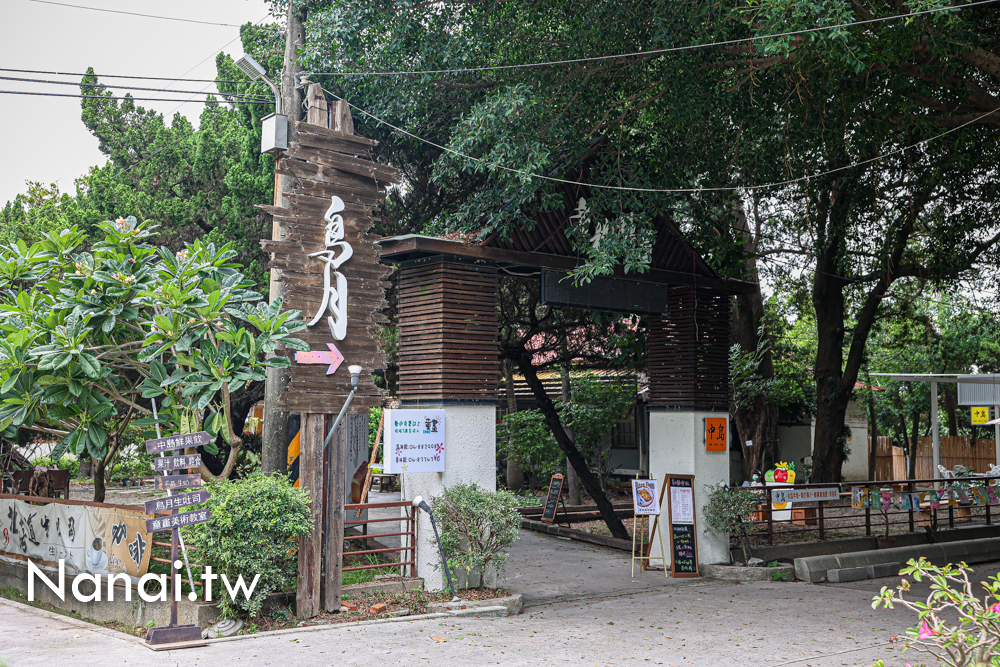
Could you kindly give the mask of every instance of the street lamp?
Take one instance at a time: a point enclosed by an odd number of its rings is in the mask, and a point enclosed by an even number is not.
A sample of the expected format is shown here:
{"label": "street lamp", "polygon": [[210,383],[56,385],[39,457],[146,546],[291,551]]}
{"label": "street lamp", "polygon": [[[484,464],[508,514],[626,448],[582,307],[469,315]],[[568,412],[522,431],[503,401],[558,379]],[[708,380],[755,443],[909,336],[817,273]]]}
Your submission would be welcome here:
{"label": "street lamp", "polygon": [[358,365],[351,365],[347,367],[351,377],[352,389],[339,413],[324,442],[324,449],[328,446],[343,416],[351,402],[359,386],[359,378],[363,368]]}
{"label": "street lamp", "polygon": [[286,150],[288,146],[288,116],[283,114],[280,91],[277,87],[266,75],[266,71],[251,55],[245,54],[234,63],[245,74],[252,80],[263,80],[273,92],[275,103],[275,112],[263,118],[262,123],[261,151],[265,153],[274,153]]}
{"label": "street lamp", "polygon": [[433,515],[429,506],[419,494],[413,498],[412,503],[413,507],[421,509],[427,513],[430,519],[431,523],[439,549],[442,562],[453,597],[451,602],[460,602],[461,600],[456,594],[455,589],[442,545]]}

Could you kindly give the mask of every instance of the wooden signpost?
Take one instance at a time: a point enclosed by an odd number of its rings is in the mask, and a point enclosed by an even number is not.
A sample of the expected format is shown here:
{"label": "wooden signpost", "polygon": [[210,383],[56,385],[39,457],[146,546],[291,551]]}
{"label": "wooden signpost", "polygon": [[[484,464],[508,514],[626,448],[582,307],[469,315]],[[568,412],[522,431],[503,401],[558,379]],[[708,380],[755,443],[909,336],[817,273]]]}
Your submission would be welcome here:
{"label": "wooden signpost", "polygon": [[565,504],[562,500],[561,495],[565,477],[558,473],[551,476],[550,483],[541,518],[541,521],[549,523],[556,523],[557,505],[562,502],[564,517],[567,525],[571,526]]}
{"label": "wooden signpost", "polygon": [[697,559],[697,537],[693,487],[694,475],[675,475],[667,474],[663,485],[667,491],[670,551],[671,555],[671,577],[700,577]]}
{"label": "wooden signpost", "polygon": [[[667,578],[666,555],[661,529],[659,536],[661,556],[657,557],[649,555],[662,505],[663,491],[666,487],[665,483],[657,494],[656,480],[639,480],[638,475],[632,482],[634,515],[633,520],[632,573],[634,578],[636,561],[640,564],[640,571],[648,569],[648,565],[651,560],[661,560],[664,566],[664,574]],[[649,545],[644,550],[643,537],[643,532],[638,520],[642,516],[656,516],[649,538]],[[636,546],[638,536],[638,550]]]}
{"label": "wooden signpost", "polygon": [[[179,532],[180,527],[206,522],[211,518],[211,511],[201,510],[179,513],[179,509],[205,502],[211,495],[206,489],[188,493],[174,493],[185,489],[200,486],[202,481],[200,474],[178,474],[173,471],[199,469],[202,463],[200,454],[184,454],[184,449],[205,444],[214,440],[207,431],[191,434],[181,434],[146,441],[147,452],[152,453],[172,452],[170,456],[163,456],[154,459],[154,469],[161,474],[154,477],[154,489],[168,491],[168,497],[145,502],[146,512],[150,514],[169,512],[169,516],[155,517],[146,521],[147,532],[171,530],[171,611],[169,626],[149,628],[146,635],[146,643],[155,650],[165,650],[175,648],[186,648],[204,645],[199,625],[178,625],[178,602],[181,584],[177,566],[179,548],[183,545]],[[192,600],[195,595],[192,582]],[[187,576],[191,579],[190,565]]]}

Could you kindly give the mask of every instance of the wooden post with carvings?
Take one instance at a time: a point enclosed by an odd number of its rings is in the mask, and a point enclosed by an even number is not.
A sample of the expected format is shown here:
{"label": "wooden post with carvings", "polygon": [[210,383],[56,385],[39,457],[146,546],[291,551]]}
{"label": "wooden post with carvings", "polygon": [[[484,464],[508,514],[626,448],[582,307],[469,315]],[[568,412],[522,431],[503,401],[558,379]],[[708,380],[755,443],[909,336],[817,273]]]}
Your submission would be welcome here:
{"label": "wooden post with carvings", "polygon": [[[348,106],[344,100],[328,106],[318,83],[308,90],[308,122],[296,124],[294,138],[275,170],[295,179],[295,186],[285,197],[286,206],[262,206],[279,230],[274,239],[261,241],[285,294],[282,310],[299,310],[304,321],[316,323],[294,336],[310,345],[310,353],[296,353],[288,370],[289,382],[279,401],[280,410],[302,413],[300,485],[311,492],[314,530],[300,545],[297,615],[305,619],[321,612],[321,577],[324,560],[326,568],[326,609],[338,611],[344,526],[345,464],[342,435],[327,453],[329,464],[324,476],[324,419],[340,410],[352,388],[347,365],[357,364],[364,369],[349,412],[367,414],[370,408],[381,405],[381,393],[373,381],[372,370],[385,367],[376,326],[387,321],[379,312],[385,304],[386,268],[378,263],[377,237],[369,232],[373,214],[384,200],[386,187],[399,181],[398,170],[372,161],[369,152],[378,142],[356,135]],[[327,501],[327,532],[323,535],[322,509],[324,494]],[[279,350],[279,354],[292,357],[291,350]]]}

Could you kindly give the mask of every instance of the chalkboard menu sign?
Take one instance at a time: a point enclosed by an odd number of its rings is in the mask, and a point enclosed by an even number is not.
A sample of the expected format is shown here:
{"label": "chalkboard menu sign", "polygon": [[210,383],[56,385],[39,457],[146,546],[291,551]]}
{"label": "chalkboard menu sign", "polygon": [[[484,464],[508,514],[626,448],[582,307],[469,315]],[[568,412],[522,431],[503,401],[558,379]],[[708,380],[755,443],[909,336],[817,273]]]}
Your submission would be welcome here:
{"label": "chalkboard menu sign", "polygon": [[694,477],[690,475],[667,475],[669,534],[671,557],[671,577],[700,577],[698,569],[693,484]]}
{"label": "chalkboard menu sign", "polygon": [[554,474],[551,479],[541,519],[544,522],[554,523],[558,504],[564,481],[564,476],[560,474]]}

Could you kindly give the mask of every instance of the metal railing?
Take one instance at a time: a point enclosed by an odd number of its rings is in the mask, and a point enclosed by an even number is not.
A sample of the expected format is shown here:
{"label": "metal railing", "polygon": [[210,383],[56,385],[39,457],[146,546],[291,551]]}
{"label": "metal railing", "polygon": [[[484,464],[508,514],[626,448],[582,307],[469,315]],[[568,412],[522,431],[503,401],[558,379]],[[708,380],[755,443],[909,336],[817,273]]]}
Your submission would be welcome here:
{"label": "metal railing", "polygon": [[[353,551],[344,550],[344,563],[343,572],[379,569],[398,568],[401,577],[407,574],[405,567],[409,567],[409,576],[416,576],[415,545],[415,509],[409,501],[345,504],[344,508],[347,513],[345,528],[349,529],[360,527],[365,529],[362,534],[344,536],[345,542],[364,541],[367,548],[373,542],[380,544],[377,539],[387,537],[399,537],[400,547],[390,547],[369,548]],[[392,508],[405,508],[405,511],[394,517],[370,518],[356,518],[359,511]],[[398,532],[370,532],[366,529],[371,523],[394,522],[405,525],[405,530]],[[390,557],[389,561],[375,564],[347,566],[347,558],[373,555],[377,558]]]}
{"label": "metal railing", "polygon": [[[800,484],[752,487],[761,494],[761,502],[747,533],[755,542],[768,544],[800,542],[804,539],[825,539],[883,535],[888,521],[889,534],[911,533],[942,527],[954,528],[958,525],[992,525],[1000,505],[1000,474],[967,477],[927,479]],[[838,500],[793,501],[787,509],[773,509],[772,492],[817,489],[827,489],[838,488]],[[939,503],[919,502],[915,508],[912,503],[904,508],[895,503],[900,494],[918,494],[944,489],[946,495]],[[872,500],[862,508],[852,507],[851,488],[868,488]],[[884,514],[881,510],[881,492],[892,492],[894,505]],[[995,494],[987,495],[987,503],[976,502],[974,487],[985,489],[991,486]],[[774,518],[778,512],[790,512],[787,519]],[[965,492],[966,502],[960,501],[960,490]]]}

